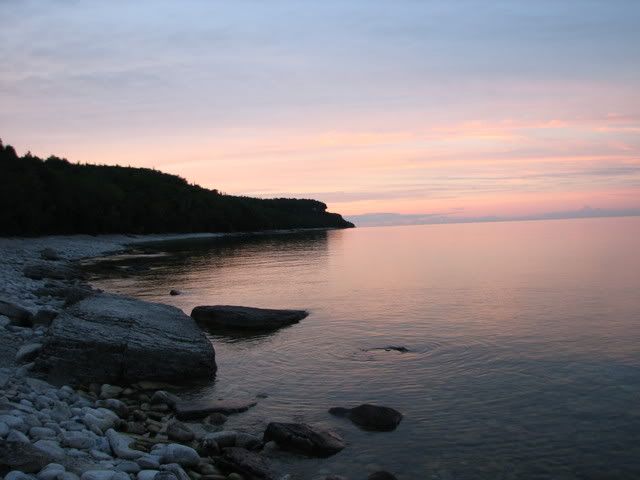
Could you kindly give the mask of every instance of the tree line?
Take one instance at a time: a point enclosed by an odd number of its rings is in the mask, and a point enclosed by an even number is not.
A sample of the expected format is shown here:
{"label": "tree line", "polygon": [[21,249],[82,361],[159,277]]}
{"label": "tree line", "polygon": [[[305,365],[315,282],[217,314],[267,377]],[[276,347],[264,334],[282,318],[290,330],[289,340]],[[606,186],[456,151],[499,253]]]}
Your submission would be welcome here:
{"label": "tree line", "polygon": [[189,183],[183,178],[151,169],[101,165],[79,164],[54,156],[42,159],[28,153],[20,157],[11,145],[4,145],[0,139],[0,235],[88,234],[125,233],[135,234],[207,232],[233,232],[299,228],[346,228],[354,226],[338,214],[326,212],[326,204],[316,200],[280,198],[266,199],[227,195]]}

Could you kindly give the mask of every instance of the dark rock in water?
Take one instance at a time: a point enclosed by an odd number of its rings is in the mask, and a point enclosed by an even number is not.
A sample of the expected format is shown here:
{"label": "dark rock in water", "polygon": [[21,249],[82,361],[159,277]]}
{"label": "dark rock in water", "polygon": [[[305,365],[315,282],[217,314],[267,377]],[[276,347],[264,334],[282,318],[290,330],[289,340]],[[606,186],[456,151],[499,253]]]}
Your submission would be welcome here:
{"label": "dark rock in water", "polygon": [[5,300],[0,300],[0,315],[3,315],[9,318],[12,324],[20,326],[32,326],[32,315],[30,311],[18,305]]}
{"label": "dark rock in water", "polygon": [[217,426],[222,425],[228,420],[227,416],[221,413],[212,413],[205,418],[204,421],[206,423]]}
{"label": "dark rock in water", "polygon": [[329,413],[339,416],[343,416],[350,419],[352,422],[366,430],[390,431],[395,429],[402,419],[402,414],[394,409],[389,407],[379,406],[368,404],[364,404],[351,409],[336,407],[330,409]]}
{"label": "dark rock in water", "polygon": [[0,443],[0,475],[4,475],[11,470],[17,470],[28,473],[38,472],[47,465],[57,460],[45,451],[38,448],[30,443],[14,442],[2,440]]}
{"label": "dark rock in water", "polygon": [[386,471],[379,471],[373,473],[368,476],[368,480],[397,480],[397,478],[392,474]]}
{"label": "dark rock in water", "polygon": [[337,433],[305,424],[272,422],[268,424],[267,428],[264,434],[263,442],[275,441],[281,449],[303,453],[312,456],[326,457],[334,454],[344,449],[346,445],[344,441]]}
{"label": "dark rock in water", "polygon": [[32,320],[33,326],[42,326],[47,327],[51,324],[53,320],[58,314],[58,312],[51,310],[45,309],[41,309],[34,315]]}
{"label": "dark rock in water", "polygon": [[268,462],[268,460],[260,454],[249,451],[243,448],[235,447],[225,449],[223,457],[218,460],[218,464],[224,469],[233,471],[239,473],[248,479],[265,480],[274,480],[278,477]]}
{"label": "dark rock in water", "polygon": [[204,417],[213,413],[220,413],[226,415],[243,412],[256,405],[256,401],[250,401],[246,402],[238,401],[212,400],[213,401],[201,400],[188,401],[182,400],[176,403],[175,408],[177,417],[181,420],[186,420]]}
{"label": "dark rock in water", "polygon": [[60,256],[57,251],[51,248],[43,248],[45,249],[41,250],[40,255],[41,259],[49,261],[55,261],[60,260]]}
{"label": "dark rock in water", "polygon": [[159,390],[154,393],[150,399],[150,403],[153,405],[160,404],[167,404],[170,408],[174,409],[179,400],[179,397],[166,391],[162,390]]}
{"label": "dark rock in water", "polygon": [[389,345],[389,346],[384,347],[380,347],[364,349],[362,350],[366,352],[377,351],[396,351],[402,353],[406,353],[410,351],[407,347],[402,346]]}
{"label": "dark rock in water", "polygon": [[239,306],[218,305],[214,306],[198,306],[193,309],[191,315],[201,326],[208,328],[234,329],[241,330],[272,330],[298,322],[307,316],[308,312],[301,310],[285,310],[267,309]]}
{"label": "dark rock in water", "polygon": [[60,280],[69,280],[82,279],[84,276],[82,272],[77,268],[66,262],[46,262],[40,262],[26,265],[23,270],[23,274],[28,278],[37,280],[41,280],[45,278]]}
{"label": "dark rock in water", "polygon": [[166,432],[169,439],[184,443],[191,442],[195,437],[194,433],[188,426],[181,422],[177,421],[171,421],[167,426]]}
{"label": "dark rock in water", "polygon": [[210,438],[205,437],[199,440],[198,445],[196,449],[200,456],[203,457],[216,456],[220,454],[220,448],[218,444],[215,440]]}
{"label": "dark rock in water", "polygon": [[69,380],[88,383],[95,382],[119,384],[145,380],[175,382],[213,377],[216,369],[214,348],[194,321],[180,310],[170,306],[142,301],[112,294],[96,294],[85,299],[60,313],[54,320],[43,340],[43,348],[36,362],[36,368],[47,375],[50,381],[64,381]]}
{"label": "dark rock in water", "polygon": [[169,292],[171,296],[177,296],[181,294],[182,292],[178,290],[174,289],[173,289]]}
{"label": "dark rock in water", "polygon": [[409,352],[409,349],[407,347],[401,346],[397,346],[392,345],[382,348],[386,351],[395,351],[403,353],[405,353]]}

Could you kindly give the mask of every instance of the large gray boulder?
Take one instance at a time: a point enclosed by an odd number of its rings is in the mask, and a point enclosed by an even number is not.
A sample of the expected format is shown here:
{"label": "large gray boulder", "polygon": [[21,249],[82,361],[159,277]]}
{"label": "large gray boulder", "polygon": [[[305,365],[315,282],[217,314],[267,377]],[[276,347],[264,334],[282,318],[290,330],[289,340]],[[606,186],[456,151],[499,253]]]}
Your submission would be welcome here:
{"label": "large gray boulder", "polygon": [[213,346],[191,318],[175,307],[142,301],[122,296],[103,293],[88,297],[62,312],[55,318],[43,340],[43,347],[36,360],[36,368],[45,374],[51,382],[93,382],[121,384],[144,380],[179,382],[212,377],[216,372],[215,354]]}
{"label": "large gray boulder", "polygon": [[274,330],[290,324],[296,323],[307,316],[308,312],[301,310],[288,310],[268,309],[238,306],[222,305],[217,305],[213,306],[197,306],[192,310],[191,315],[200,325],[206,328],[211,329],[258,330]]}

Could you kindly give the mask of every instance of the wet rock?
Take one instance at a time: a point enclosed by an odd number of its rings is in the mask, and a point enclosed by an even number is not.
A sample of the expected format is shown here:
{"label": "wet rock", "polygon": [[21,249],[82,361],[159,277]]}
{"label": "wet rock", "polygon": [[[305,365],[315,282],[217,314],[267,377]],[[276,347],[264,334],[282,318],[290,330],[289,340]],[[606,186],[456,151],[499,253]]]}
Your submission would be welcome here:
{"label": "wet rock", "polygon": [[[115,480],[114,477],[117,473],[110,470],[88,470],[83,473],[80,480]],[[124,472],[119,472],[122,473]]]}
{"label": "wet rock", "polygon": [[212,413],[203,420],[206,423],[217,426],[222,425],[228,420],[227,416],[221,413]]}
{"label": "wet rock", "polygon": [[55,463],[51,463],[42,469],[36,476],[38,480],[57,480],[58,477],[65,472],[65,466]]}
{"label": "wet rock", "polygon": [[108,429],[106,434],[110,447],[115,455],[120,458],[130,460],[135,460],[145,455],[145,453],[141,451],[129,448],[129,446],[134,440],[118,433],[112,429]]}
{"label": "wet rock", "polygon": [[397,480],[397,478],[392,474],[386,471],[380,471],[373,473],[368,476],[368,480]]}
{"label": "wet rock", "polygon": [[82,449],[89,449],[93,447],[96,442],[92,436],[86,431],[63,431],[60,436],[61,445],[69,448]]}
{"label": "wet rock", "polygon": [[20,326],[31,326],[32,324],[31,320],[32,316],[30,311],[16,304],[10,302],[6,300],[0,300],[0,315],[3,315],[9,318],[12,324]]}
{"label": "wet rock", "polygon": [[287,310],[265,309],[239,306],[219,305],[214,306],[197,306],[192,310],[191,315],[201,326],[210,329],[220,328],[225,329],[252,330],[272,330],[296,323],[308,316],[308,312],[301,310]]}
{"label": "wet rock", "polygon": [[166,434],[169,439],[180,442],[185,443],[191,442],[195,437],[194,433],[188,426],[181,422],[177,421],[171,421],[167,426]]}
{"label": "wet rock", "polygon": [[150,401],[151,405],[165,404],[171,407],[171,408],[175,408],[175,405],[181,400],[177,396],[170,393],[164,390],[158,390],[151,396]]}
{"label": "wet rock", "polygon": [[182,292],[178,290],[174,289],[171,289],[169,293],[170,293],[171,296],[177,296],[181,294]]}
{"label": "wet rock", "polygon": [[33,443],[34,448],[35,447],[45,455],[52,460],[46,463],[51,463],[57,461],[61,461],[65,456],[65,452],[58,442],[54,440],[42,439],[44,440],[39,440]]}
{"label": "wet rock", "polygon": [[56,433],[53,429],[44,427],[38,427],[36,426],[29,429],[29,435],[32,439],[36,440],[45,439],[51,439],[56,437]]}
{"label": "wet rock", "polygon": [[121,418],[126,418],[129,413],[129,407],[125,403],[120,400],[113,398],[107,398],[109,399],[97,401],[96,405],[106,408],[113,411],[117,415]]}
{"label": "wet rock", "polygon": [[142,470],[136,475],[137,480],[154,480],[155,476],[159,474],[159,470]]}
{"label": "wet rock", "polygon": [[219,461],[223,468],[237,472],[249,479],[270,480],[275,480],[277,476],[266,458],[256,453],[240,448],[235,447],[226,449],[223,456]]}
{"label": "wet rock", "polygon": [[221,413],[226,415],[230,414],[239,413],[246,411],[258,403],[253,401],[217,400],[196,400],[192,401],[182,400],[177,403],[175,407],[177,417],[181,420],[186,420],[200,418],[215,413]]}
{"label": "wet rock", "polygon": [[205,437],[200,439],[198,443],[197,450],[198,454],[203,457],[217,456],[220,452],[220,447],[215,439]]}
{"label": "wet rock", "polygon": [[33,317],[32,322],[34,327],[42,326],[46,327],[50,326],[50,325],[53,320],[58,314],[58,312],[52,310],[44,309],[40,309]]}
{"label": "wet rock", "polygon": [[351,409],[336,407],[330,409],[329,413],[338,416],[342,416],[347,418],[357,425],[367,430],[386,431],[394,430],[402,420],[402,414],[393,408],[368,404],[364,404]]}
{"label": "wet rock", "polygon": [[323,457],[332,455],[344,449],[346,445],[343,439],[335,432],[306,424],[298,423],[285,423],[273,422],[268,424],[264,434],[263,442],[275,441],[281,449],[303,453],[312,456],[316,456]]}
{"label": "wet rock", "polygon": [[32,476],[27,474],[20,471],[15,470],[8,473],[7,474],[4,478],[6,480],[32,480],[35,478]]}
{"label": "wet rock", "polygon": [[82,272],[77,268],[70,264],[65,262],[59,262],[55,263],[51,262],[39,262],[26,265],[23,269],[23,273],[25,277],[36,280],[41,280],[46,278],[58,280],[71,280],[82,279],[84,276]]}
{"label": "wet rock", "polygon": [[47,465],[57,460],[47,452],[30,443],[25,444],[17,442],[0,441],[0,465],[23,472],[29,473],[34,472],[38,472]]}
{"label": "wet rock", "polygon": [[47,247],[47,248],[42,249],[40,253],[40,258],[44,260],[51,261],[55,261],[60,260],[60,256],[58,252],[52,248]]}
{"label": "wet rock", "polygon": [[33,361],[35,359],[42,348],[42,343],[32,343],[30,344],[26,344],[19,348],[16,354],[15,359],[17,363],[25,363]]}
{"label": "wet rock", "polygon": [[198,465],[200,461],[200,458],[197,452],[192,448],[182,445],[173,443],[172,444],[157,446],[151,453],[155,455],[159,455],[161,463],[175,463],[180,465],[189,467]]}
{"label": "wet rock", "polygon": [[99,293],[99,291],[84,283],[81,283],[77,285],[51,285],[42,287],[36,290],[35,294],[41,297],[51,297],[63,299],[65,306],[70,306],[94,294]]}
{"label": "wet rock", "polygon": [[160,462],[159,457],[146,454],[136,460],[136,462],[142,469],[149,470],[155,470],[160,468]]}
{"label": "wet rock", "polygon": [[179,464],[171,463],[173,464],[166,464],[161,466],[160,469],[162,471],[171,472],[179,480],[190,480],[188,474],[184,470]]}
{"label": "wet rock", "polygon": [[126,460],[126,461],[120,462],[116,467],[117,471],[122,471],[126,473],[131,473],[135,474],[139,472],[141,468],[137,462]]}
{"label": "wet rock", "polygon": [[365,350],[367,351],[383,350],[386,351],[396,351],[402,353],[406,353],[410,351],[407,347],[403,346],[389,345],[385,347],[373,348]]}
{"label": "wet rock", "polygon": [[30,441],[28,437],[23,433],[17,430],[11,430],[7,436],[6,441],[9,442],[26,443],[30,443]]}
{"label": "wet rock", "polygon": [[106,384],[102,384],[100,391],[100,398],[103,399],[113,398],[119,396],[123,389],[122,387],[114,385]]}
{"label": "wet rock", "polygon": [[193,320],[176,308],[161,304],[145,302],[117,295],[98,294],[87,298],[62,312],[53,322],[43,340],[43,348],[36,362],[37,369],[46,374],[50,381],[63,381],[69,379],[79,382],[94,382],[123,383],[135,381],[143,378],[178,382],[187,379],[211,378],[216,371],[215,355],[212,345]]}
{"label": "wet rock", "polygon": [[128,433],[140,435],[144,435],[146,433],[146,429],[144,424],[139,422],[127,422],[125,431]]}
{"label": "wet rock", "polygon": [[155,475],[154,480],[178,480],[178,477],[173,473],[169,471],[160,471],[159,473]]}

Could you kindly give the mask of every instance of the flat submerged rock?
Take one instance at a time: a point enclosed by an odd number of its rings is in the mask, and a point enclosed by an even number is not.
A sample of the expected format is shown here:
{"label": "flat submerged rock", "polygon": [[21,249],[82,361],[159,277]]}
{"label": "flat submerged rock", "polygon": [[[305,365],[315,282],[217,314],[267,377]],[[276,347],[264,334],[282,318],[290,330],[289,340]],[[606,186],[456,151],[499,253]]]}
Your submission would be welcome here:
{"label": "flat submerged rock", "polygon": [[201,418],[213,413],[220,413],[226,415],[244,412],[258,404],[254,401],[218,400],[209,401],[205,400],[196,400],[192,401],[184,400],[179,400],[175,406],[176,416],[181,420],[185,420]]}
{"label": "flat submerged rock", "polygon": [[223,305],[216,305],[212,306],[198,306],[193,309],[191,313],[191,317],[202,326],[209,329],[213,329],[217,328],[221,329],[244,330],[254,331],[257,330],[273,330],[296,323],[308,316],[308,312],[304,310],[274,309],[269,309],[239,306]]}

